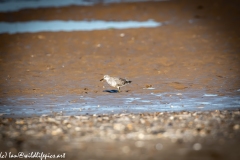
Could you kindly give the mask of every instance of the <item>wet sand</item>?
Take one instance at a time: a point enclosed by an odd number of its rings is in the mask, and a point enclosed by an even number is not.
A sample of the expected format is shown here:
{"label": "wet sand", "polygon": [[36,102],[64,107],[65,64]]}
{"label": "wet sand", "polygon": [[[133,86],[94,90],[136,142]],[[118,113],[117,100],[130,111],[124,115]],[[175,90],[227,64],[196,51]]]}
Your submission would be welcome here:
{"label": "wet sand", "polygon": [[98,96],[104,94],[102,85],[99,81],[105,73],[113,76],[126,77],[134,82],[124,89],[131,92],[145,94],[143,88],[147,85],[153,85],[155,93],[163,93],[169,91],[178,91],[197,90],[206,93],[224,95],[235,94],[239,95],[240,83],[239,78],[240,74],[239,39],[239,10],[234,5],[235,1],[231,3],[220,1],[210,3],[202,1],[191,2],[187,1],[169,2],[126,3],[85,7],[69,7],[33,10],[29,9],[17,12],[0,13],[0,21],[23,21],[36,19],[41,20],[67,19],[80,20],[96,19],[117,21],[122,20],[135,20],[142,21],[150,19],[162,22],[169,22],[163,26],[155,28],[149,28],[118,30],[113,29],[87,32],[61,32],[53,33],[49,32],[30,34],[0,34],[1,62],[0,97],[10,97],[14,95],[33,95],[37,97],[43,95],[80,95],[85,94]]}
{"label": "wet sand", "polygon": [[[120,94],[126,96],[138,94],[143,96],[152,92],[156,94],[169,92],[180,93],[188,93],[215,94],[219,96],[230,96],[239,97],[240,81],[240,40],[239,1],[174,1],[167,2],[128,3],[101,5],[86,7],[68,7],[32,10],[28,9],[17,12],[5,13],[0,13],[0,21],[53,20],[57,19],[66,20],[86,20],[97,19],[113,21],[133,20],[144,21],[150,19],[161,22],[165,22],[163,26],[156,28],[150,28],[118,30],[113,29],[87,32],[61,32],[53,33],[49,32],[18,34],[0,34],[0,90],[1,106],[9,104],[8,98],[23,96],[39,98],[46,96],[60,96],[69,95],[95,97],[112,95],[116,100]],[[158,113],[121,115],[117,114],[76,116],[55,115],[42,117],[36,116],[29,118],[1,118],[0,125],[0,131],[1,151],[16,153],[20,151],[32,151],[56,153],[66,152],[68,159],[157,159],[161,158],[166,159],[238,159],[239,137],[239,111],[210,111],[206,112],[162,112]],[[134,82],[124,88],[122,93],[116,95],[102,91],[113,88],[99,82],[105,73],[114,76],[126,77]],[[150,91],[142,88],[152,85],[155,89]],[[19,105],[29,103],[23,100]],[[114,105],[120,105],[113,100]],[[191,95],[198,98],[198,94]]]}

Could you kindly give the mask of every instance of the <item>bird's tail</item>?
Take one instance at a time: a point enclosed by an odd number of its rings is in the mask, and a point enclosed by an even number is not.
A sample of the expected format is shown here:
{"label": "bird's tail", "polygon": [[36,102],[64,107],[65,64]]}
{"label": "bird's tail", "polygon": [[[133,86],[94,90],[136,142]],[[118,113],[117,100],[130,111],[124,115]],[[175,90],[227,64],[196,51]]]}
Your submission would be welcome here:
{"label": "bird's tail", "polygon": [[127,83],[131,83],[133,81],[126,81]]}

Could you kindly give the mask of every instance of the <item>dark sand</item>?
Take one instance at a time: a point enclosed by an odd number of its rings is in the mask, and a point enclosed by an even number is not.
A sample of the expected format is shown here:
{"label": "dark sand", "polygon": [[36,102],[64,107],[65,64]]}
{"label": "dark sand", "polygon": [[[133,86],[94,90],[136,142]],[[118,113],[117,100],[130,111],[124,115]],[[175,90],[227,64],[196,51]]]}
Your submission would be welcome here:
{"label": "dark sand", "polygon": [[[119,30],[112,29],[99,31],[83,32],[31,33],[11,35],[7,34],[0,34],[0,91],[1,105],[8,104],[7,99],[14,96],[23,96],[40,97],[50,95],[87,95],[91,97],[109,94],[103,91],[102,85],[99,81],[104,74],[130,78],[134,83],[125,88],[123,94],[146,94],[146,90],[141,89],[149,85],[155,86],[154,93],[199,91],[200,92],[222,96],[239,96],[240,82],[240,6],[239,1],[189,1],[133,3],[126,3],[85,7],[67,7],[32,10],[28,9],[17,12],[5,13],[0,13],[0,21],[56,20],[89,20],[93,19],[117,21],[130,20],[144,21],[150,19],[162,22],[170,22],[160,27]],[[29,152],[34,151],[49,153],[67,153],[67,159],[182,159],[239,159],[239,142],[240,138],[239,127],[240,123],[239,111],[212,111],[210,112],[187,112],[171,113],[171,112],[147,115],[136,115],[136,122],[130,118],[134,115],[123,116],[105,115],[106,119],[102,120],[90,115],[83,118],[57,116],[49,117],[35,117],[20,119],[0,119],[0,138],[2,151],[17,153],[21,151]],[[143,123],[142,119],[148,119]]]}

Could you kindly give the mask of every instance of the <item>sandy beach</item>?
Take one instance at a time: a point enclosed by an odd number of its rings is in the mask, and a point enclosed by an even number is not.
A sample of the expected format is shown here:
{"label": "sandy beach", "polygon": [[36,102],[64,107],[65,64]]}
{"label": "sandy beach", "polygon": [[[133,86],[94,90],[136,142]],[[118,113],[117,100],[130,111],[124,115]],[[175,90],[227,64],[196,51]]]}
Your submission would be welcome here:
{"label": "sandy beach", "polygon": [[[0,12],[0,22],[21,22],[35,20],[49,21],[54,20],[72,20],[139,21],[146,21],[150,19],[163,24],[159,27],[130,29],[119,30],[112,28],[105,30],[62,32],[49,32],[6,34],[0,34],[0,143],[0,158],[10,159],[22,152],[26,154],[37,153],[43,153],[49,156],[53,154],[63,156],[54,159],[155,159],[207,159],[238,160],[240,156],[239,150],[240,146],[240,39],[239,2],[222,0],[198,1],[183,0],[175,1],[100,4],[89,6],[72,6],[52,8],[26,9],[14,12]],[[123,87],[121,93],[111,93],[103,91],[115,89],[99,81],[106,74],[127,78],[132,81],[130,85]],[[186,107],[185,101],[195,106]],[[74,106],[76,110],[66,110]],[[174,106],[175,102],[183,100]],[[161,109],[164,105],[168,109]],[[196,98],[200,103],[195,103]]]}

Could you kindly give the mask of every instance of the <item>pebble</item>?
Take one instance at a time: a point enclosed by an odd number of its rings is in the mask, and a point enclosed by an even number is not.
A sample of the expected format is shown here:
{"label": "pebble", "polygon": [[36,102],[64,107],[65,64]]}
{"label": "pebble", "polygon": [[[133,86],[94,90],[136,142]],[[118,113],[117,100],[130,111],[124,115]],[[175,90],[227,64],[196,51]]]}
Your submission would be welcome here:
{"label": "pebble", "polygon": [[235,124],[237,125],[234,125],[233,129],[236,130],[238,130],[240,128],[239,124]]}
{"label": "pebble", "polygon": [[193,149],[197,151],[200,150],[201,150],[202,146],[200,143],[196,143],[193,145]]}
{"label": "pebble", "polygon": [[61,128],[57,128],[57,129],[52,131],[51,134],[54,136],[62,133],[62,129]]}
{"label": "pebble", "polygon": [[124,125],[120,123],[116,123],[116,125],[115,123],[113,127],[115,130],[122,131],[126,128],[125,127]]}
{"label": "pebble", "polygon": [[[148,141],[152,140],[155,142],[152,146],[155,151],[164,150],[162,140],[166,140],[170,143],[177,144],[189,144],[190,148],[186,149],[186,151],[190,150],[197,151],[202,150],[204,145],[202,139],[209,137],[208,144],[212,141],[217,141],[228,142],[228,139],[233,139],[239,136],[239,131],[240,127],[239,122],[240,114],[239,110],[229,111],[218,111],[185,112],[161,112],[151,113],[135,114],[127,113],[106,115],[108,114],[101,115],[93,114],[95,115],[64,116],[54,113],[51,115],[44,115],[39,117],[23,118],[5,118],[4,115],[0,117],[0,138],[4,147],[19,149],[18,143],[22,143],[26,147],[31,146],[32,143],[42,145],[48,145],[58,143],[66,143],[69,145],[61,145],[70,150],[80,142],[120,142],[128,142],[133,141],[133,147],[139,148],[149,148]],[[130,154],[132,146],[125,145],[120,148],[121,153]],[[17,143],[13,142],[16,138]]]}
{"label": "pebble", "polygon": [[124,37],[125,35],[126,34],[122,33],[121,32],[120,37]]}

